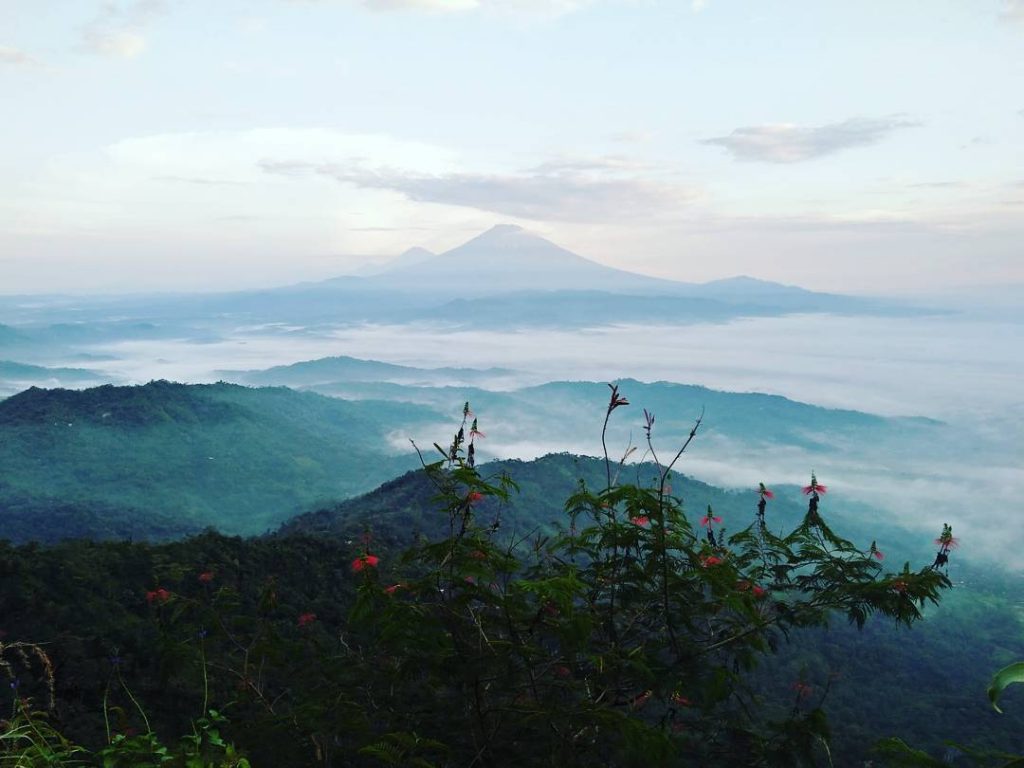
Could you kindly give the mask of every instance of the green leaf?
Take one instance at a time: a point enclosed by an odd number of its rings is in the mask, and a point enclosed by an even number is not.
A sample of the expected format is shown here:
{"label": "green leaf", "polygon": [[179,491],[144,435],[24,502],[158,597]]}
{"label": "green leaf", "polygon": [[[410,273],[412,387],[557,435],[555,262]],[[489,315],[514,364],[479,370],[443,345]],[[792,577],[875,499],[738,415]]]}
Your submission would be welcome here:
{"label": "green leaf", "polygon": [[988,696],[993,707],[997,712],[1002,713],[998,705],[998,701],[1004,689],[1009,685],[1015,683],[1024,683],[1024,662],[1016,662],[999,671],[993,678],[988,689]]}

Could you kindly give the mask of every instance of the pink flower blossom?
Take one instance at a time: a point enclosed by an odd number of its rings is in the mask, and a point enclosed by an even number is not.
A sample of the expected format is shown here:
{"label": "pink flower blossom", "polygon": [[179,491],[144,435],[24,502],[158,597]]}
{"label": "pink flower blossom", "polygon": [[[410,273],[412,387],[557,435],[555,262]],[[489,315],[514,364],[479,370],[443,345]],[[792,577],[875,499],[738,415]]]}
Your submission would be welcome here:
{"label": "pink flower blossom", "polygon": [[812,472],[810,485],[803,487],[802,490],[805,495],[809,495],[813,493],[818,494],[823,494],[827,493],[827,487],[818,483],[815,474]]}
{"label": "pink flower blossom", "polygon": [[638,515],[630,518],[630,522],[638,526],[644,527],[649,525],[650,521],[649,517],[645,515]]}
{"label": "pink flower blossom", "polygon": [[646,705],[652,696],[652,690],[648,690],[638,695],[631,701],[632,708],[637,709],[641,708]]}
{"label": "pink flower blossom", "polygon": [[162,587],[152,591],[148,591],[145,596],[147,603],[152,604],[156,603],[161,604],[167,602],[172,597],[172,593]]}
{"label": "pink flower blossom", "polygon": [[300,627],[305,627],[317,620],[316,614],[312,612],[304,612],[297,617],[297,625]]}
{"label": "pink flower blossom", "polygon": [[943,533],[935,541],[934,543],[947,549],[956,549],[959,545],[959,540],[951,534],[951,529],[948,525],[944,525]]}
{"label": "pink flower blossom", "polygon": [[812,693],[812,686],[801,681],[796,681],[791,687],[796,693],[798,699],[807,699]]}
{"label": "pink flower blossom", "polygon": [[376,556],[371,554],[364,554],[352,561],[351,566],[352,571],[356,573],[361,572],[368,567],[377,567],[380,559]]}
{"label": "pink flower blossom", "polygon": [[722,521],[722,517],[718,516],[714,516],[710,513],[704,516],[701,520],[701,525],[705,527],[710,527],[711,523],[720,524]]}

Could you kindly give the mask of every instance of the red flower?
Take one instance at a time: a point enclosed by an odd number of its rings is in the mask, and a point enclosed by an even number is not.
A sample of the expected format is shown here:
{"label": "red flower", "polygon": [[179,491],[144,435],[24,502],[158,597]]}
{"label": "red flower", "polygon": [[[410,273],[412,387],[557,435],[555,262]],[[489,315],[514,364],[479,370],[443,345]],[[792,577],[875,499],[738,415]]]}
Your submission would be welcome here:
{"label": "red flower", "polygon": [[377,567],[379,560],[377,556],[370,554],[365,554],[352,561],[351,566],[352,571],[357,573],[361,572],[368,567]]}
{"label": "red flower", "polygon": [[211,582],[214,578],[214,573],[211,571],[204,571],[197,576],[197,580],[201,583],[207,583]]}
{"label": "red flower", "polygon": [[701,557],[701,563],[702,567],[706,568],[722,564],[724,562],[723,559],[713,555]]}
{"label": "red flower", "polygon": [[686,707],[692,707],[692,702],[688,698],[682,695],[678,691],[671,696],[671,702],[679,706]]}
{"label": "red flower", "polygon": [[630,703],[633,708],[638,709],[646,705],[652,696],[652,690],[648,690],[637,695]]}
{"label": "red flower", "polygon": [[630,518],[630,522],[636,525],[641,527],[646,526],[650,524],[650,520],[648,516],[644,515],[639,515]]}
{"label": "red flower", "polygon": [[953,538],[951,526],[948,524],[944,524],[942,534],[935,541],[936,544],[948,550],[953,549],[959,546],[959,540],[954,537]]}
{"label": "red flower", "polygon": [[810,485],[803,487],[802,491],[805,495],[809,495],[813,493],[819,494],[823,494],[827,493],[827,487],[818,483],[815,474],[812,472]]}
{"label": "red flower", "polygon": [[617,407],[629,405],[629,401],[623,396],[619,395],[618,390],[618,386],[608,383],[608,385],[611,391],[610,399],[607,411],[609,415]]}
{"label": "red flower", "polygon": [[405,585],[401,583],[397,583],[386,588],[385,592],[390,595],[393,595],[397,590],[405,588]]}
{"label": "red flower", "polygon": [[471,440],[475,438],[484,438],[487,436],[483,432],[478,429],[477,419],[474,418],[470,430],[469,434]]}
{"label": "red flower", "polygon": [[480,501],[485,497],[482,493],[478,491],[471,491],[467,496],[467,503],[472,504]]}
{"label": "red flower", "polygon": [[762,497],[766,499],[774,499],[774,493],[763,484],[765,483],[760,483],[759,485],[758,494]]}
{"label": "red flower", "polygon": [[710,513],[701,519],[701,525],[705,527],[709,527],[713,523],[719,524],[722,522],[722,518],[719,516],[714,516]]}
{"label": "red flower", "polygon": [[312,612],[304,612],[297,617],[297,625],[300,627],[305,627],[317,620],[316,614]]}
{"label": "red flower", "polygon": [[810,696],[812,692],[812,686],[801,681],[793,683],[792,688],[796,693],[798,699],[804,699]]}
{"label": "red flower", "polygon": [[882,561],[885,557],[884,553],[877,549],[872,552],[872,554],[878,561]]}
{"label": "red flower", "polygon": [[554,674],[558,677],[563,678],[567,678],[571,676],[571,671],[568,666],[563,665],[559,665],[554,668]]}
{"label": "red flower", "polygon": [[764,597],[768,594],[767,590],[762,587],[747,580],[741,580],[737,582],[737,589],[741,591],[749,591],[753,594],[755,598],[760,599]]}
{"label": "red flower", "polygon": [[161,604],[167,602],[172,597],[172,593],[163,588],[157,588],[156,590],[148,591],[145,596],[147,603],[152,604],[157,603]]}

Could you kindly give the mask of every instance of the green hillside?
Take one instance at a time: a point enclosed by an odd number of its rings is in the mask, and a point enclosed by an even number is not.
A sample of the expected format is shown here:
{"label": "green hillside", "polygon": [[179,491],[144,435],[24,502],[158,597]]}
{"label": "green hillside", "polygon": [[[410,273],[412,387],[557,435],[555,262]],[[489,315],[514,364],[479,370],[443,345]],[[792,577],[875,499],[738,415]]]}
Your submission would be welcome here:
{"label": "green hillside", "polygon": [[[316,733],[335,724],[336,712],[325,701],[319,663],[344,664],[351,632],[360,625],[355,600],[361,577],[350,569],[368,528],[384,585],[400,566],[399,552],[418,535],[444,535],[448,517],[438,509],[434,488],[421,472],[405,474],[366,494],[289,521],[275,536],[245,539],[208,534],[167,544],[70,542],[53,548],[0,546],[0,614],[4,616],[5,641],[43,640],[56,664],[59,720],[70,735],[90,745],[102,741],[101,702],[114,657],[160,733],[186,732],[201,686],[195,658],[200,647],[208,660],[213,701],[233,701],[227,735],[247,750],[256,765],[320,765]],[[876,739],[894,734],[942,756],[947,738],[986,749],[1024,750],[1024,690],[1008,691],[1004,716],[994,715],[983,691],[993,669],[1024,655],[1024,637],[1013,580],[965,566],[957,556],[950,574],[958,586],[911,631],[878,618],[859,632],[838,616],[828,629],[792,632],[750,679],[763,717],[785,719],[793,707],[793,685],[809,685],[812,706],[821,705],[830,722],[832,766],[856,768],[875,758],[871,751]],[[581,478],[599,484],[604,476],[601,460],[562,454],[531,462],[498,462],[480,467],[485,479],[507,471],[521,488],[506,505],[484,499],[476,512],[483,525],[499,520],[498,538],[523,538],[566,520],[560,506]],[[886,554],[885,568],[900,570],[903,550],[913,557],[912,568],[926,563],[934,548],[873,520],[829,494],[822,501],[832,528],[866,549],[872,533]],[[693,518],[712,506],[733,534],[753,520],[757,495],[752,491],[726,491],[677,475],[671,483]],[[228,666],[242,652],[267,654],[256,693],[274,692],[274,707],[240,689]],[[769,527],[786,528],[799,520],[807,499],[795,487],[777,487],[767,514]],[[133,719],[125,693],[114,690],[115,726]],[[166,608],[147,600],[146,595],[161,587],[175,596]],[[623,481],[645,480],[650,467],[639,467]],[[300,623],[304,615],[316,615],[308,627]],[[238,645],[248,635],[255,645]]]}
{"label": "green hillside", "polygon": [[[993,670],[1024,656],[1024,606],[1020,591],[1022,580],[958,558],[949,574],[958,586],[911,631],[877,620],[859,631],[838,617],[829,628],[793,633],[788,652],[769,657],[754,680],[767,711],[783,720],[792,702],[792,682],[805,679],[815,686],[832,723],[834,765],[861,766],[878,737],[896,734],[942,755],[947,738],[994,750],[1024,751],[1024,691],[1012,691],[1014,705],[1009,716],[996,717],[983,694]],[[410,472],[369,493],[288,520],[279,533],[287,538],[297,534],[355,542],[368,529],[380,547],[399,549],[421,535],[431,538],[445,535],[447,516],[436,507],[435,490],[423,472]],[[495,478],[506,472],[520,488],[507,503],[484,500],[475,512],[483,524],[498,522],[506,540],[525,540],[550,533],[567,519],[562,505],[582,479],[592,487],[603,487],[605,468],[601,459],[558,454],[531,461],[493,462],[480,466],[482,476]],[[827,495],[822,502],[833,527],[866,551],[873,540],[885,555],[885,567],[898,570],[907,559],[915,568],[934,557],[932,540],[886,523],[882,512]],[[734,533],[754,523],[757,495],[752,491],[725,490],[676,474],[671,485],[694,522],[712,506],[726,533]],[[781,531],[796,526],[806,510],[806,498],[796,486],[777,486],[768,513],[768,527]],[[621,480],[648,485],[654,474],[653,466],[627,467]]]}
{"label": "green hillside", "polygon": [[364,491],[416,464],[415,456],[392,449],[387,437],[396,426],[436,420],[430,408],[400,403],[351,402],[281,388],[254,389],[233,385],[181,385],[162,381],[134,387],[105,386],[80,391],[31,389],[0,402],[0,510],[20,515],[21,526],[5,535],[17,541],[33,538],[45,541],[68,536],[67,530],[54,524],[60,508],[89,509],[97,524],[76,526],[75,535],[108,536],[112,529],[100,520],[114,512],[121,518],[137,516],[137,531],[153,520],[152,536],[167,534],[167,521],[178,521],[178,532],[210,525],[229,533],[257,533],[275,526],[318,500],[344,498]]}

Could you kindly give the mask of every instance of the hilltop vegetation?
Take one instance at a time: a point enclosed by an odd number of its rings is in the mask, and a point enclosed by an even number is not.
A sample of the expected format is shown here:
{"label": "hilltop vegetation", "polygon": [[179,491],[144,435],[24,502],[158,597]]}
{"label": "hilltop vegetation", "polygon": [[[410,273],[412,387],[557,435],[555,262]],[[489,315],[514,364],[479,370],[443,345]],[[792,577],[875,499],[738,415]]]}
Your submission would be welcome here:
{"label": "hilltop vegetation", "polygon": [[[416,463],[415,456],[396,451],[386,442],[391,423],[417,424],[438,418],[430,409],[401,403],[350,402],[284,389],[253,389],[229,384],[193,385],[156,382],[137,387],[106,386],[80,391],[31,389],[0,402],[0,464],[4,471],[0,492],[0,509],[25,521],[6,535],[17,542],[34,530],[34,538],[45,541],[72,536],[103,536],[121,528],[101,520],[111,515],[135,521],[133,530],[147,536],[165,536],[167,520],[178,521],[177,533],[210,525],[228,533],[256,533],[271,528],[319,500],[346,497],[367,490]],[[86,510],[95,522],[81,521],[72,528],[57,526],[55,517],[63,507]]]}
{"label": "hilltop vegetation", "polygon": [[[201,657],[207,661],[212,701],[231,704],[223,733],[246,751],[254,765],[318,766],[323,734],[351,716],[326,705],[339,675],[356,685],[356,672],[341,673],[338,663],[355,663],[336,642],[358,643],[369,619],[359,608],[360,586],[380,590],[411,566],[399,554],[420,540],[443,541],[451,529],[437,489],[422,471],[403,475],[368,494],[295,518],[270,538],[242,539],[211,533],[167,544],[70,542],[51,548],[0,546],[0,609],[4,618],[4,642],[44,641],[56,665],[57,721],[74,739],[91,746],[103,744],[102,699],[112,673],[124,675],[157,731],[168,737],[189,730],[189,720],[201,707]],[[829,630],[795,630],[744,684],[759,703],[759,719],[785,721],[792,715],[795,684],[808,686],[808,694],[797,693],[803,715],[820,707],[830,721],[833,766],[862,766],[877,738],[895,734],[941,755],[944,739],[955,738],[991,749],[1024,750],[1024,696],[1013,690],[1006,697],[1007,715],[997,719],[984,700],[983,689],[993,669],[1024,654],[1024,630],[1014,612],[1013,591],[956,562],[955,580],[971,582],[955,590],[912,631],[873,620],[860,633],[838,616]],[[481,466],[481,477],[495,484],[507,472],[520,486],[507,500],[489,495],[475,502],[474,523],[491,536],[498,553],[507,542],[519,541],[524,555],[567,524],[563,501],[584,483],[601,483],[605,467],[600,460],[562,454],[531,462],[511,461]],[[670,481],[694,522],[711,504],[721,538],[755,522],[757,493],[721,490],[676,474]],[[916,562],[933,554],[930,545],[860,517],[862,510],[828,500],[831,524],[866,550],[873,531],[890,569],[900,569],[904,552]],[[804,497],[797,488],[778,487],[769,511],[770,526],[780,531],[802,523]],[[115,685],[111,701],[116,732],[129,732],[141,726],[126,693]],[[240,687],[238,644],[262,664],[258,686]],[[368,547],[379,560],[369,582],[351,566]],[[650,465],[624,471],[621,480],[646,484],[656,470]],[[473,552],[464,567],[480,577]],[[274,711],[266,709],[264,697],[275,697]]]}

